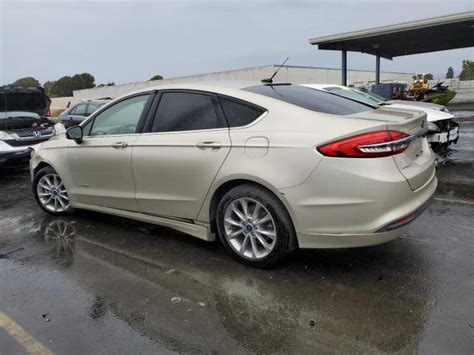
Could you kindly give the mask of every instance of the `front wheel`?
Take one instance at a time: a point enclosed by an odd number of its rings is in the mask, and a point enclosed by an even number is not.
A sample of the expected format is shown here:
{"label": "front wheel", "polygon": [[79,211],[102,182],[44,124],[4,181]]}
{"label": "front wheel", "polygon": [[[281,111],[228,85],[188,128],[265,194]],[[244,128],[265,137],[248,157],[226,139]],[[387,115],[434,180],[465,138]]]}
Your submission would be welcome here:
{"label": "front wheel", "polygon": [[69,214],[74,210],[71,206],[67,192],[61,179],[52,167],[45,167],[35,174],[33,182],[33,192],[38,203],[42,209],[51,214],[56,215],[64,215]]}
{"label": "front wheel", "polygon": [[225,194],[219,203],[216,216],[218,232],[221,240],[228,251],[241,262],[250,266],[263,268],[272,266],[284,258],[289,251],[290,242],[295,235],[291,220],[284,206],[272,193],[261,187],[252,185],[241,185],[232,189]]}

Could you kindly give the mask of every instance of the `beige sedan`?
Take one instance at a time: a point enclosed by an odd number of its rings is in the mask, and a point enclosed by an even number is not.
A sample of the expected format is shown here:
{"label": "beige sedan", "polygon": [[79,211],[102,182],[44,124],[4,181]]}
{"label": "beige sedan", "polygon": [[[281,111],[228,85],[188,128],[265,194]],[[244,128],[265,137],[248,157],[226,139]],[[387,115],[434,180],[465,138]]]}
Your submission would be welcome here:
{"label": "beige sedan", "polygon": [[86,209],[170,227],[207,241],[213,241],[218,236],[228,251],[242,262],[252,266],[265,267],[274,264],[295,248],[333,248],[375,245],[386,242],[404,233],[407,227],[429,204],[436,188],[435,161],[425,136],[427,130],[426,115],[422,112],[384,108],[375,109],[331,94],[295,85],[230,82],[159,86],[130,94],[106,104],[78,126],[70,128],[66,134],[44,143],[33,154],[30,164],[34,195],[45,212],[58,215],[70,213],[75,209]]}

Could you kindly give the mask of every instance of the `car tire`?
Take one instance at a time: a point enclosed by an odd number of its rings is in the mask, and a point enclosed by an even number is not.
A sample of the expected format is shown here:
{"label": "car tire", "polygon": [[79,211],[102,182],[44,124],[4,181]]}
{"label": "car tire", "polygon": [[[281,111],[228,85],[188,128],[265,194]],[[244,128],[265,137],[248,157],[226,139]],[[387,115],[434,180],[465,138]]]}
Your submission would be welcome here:
{"label": "car tire", "polygon": [[219,237],[227,250],[238,260],[242,263],[257,268],[268,268],[279,262],[289,253],[291,241],[296,239],[294,228],[290,217],[284,205],[270,192],[264,188],[256,185],[246,184],[231,188],[221,199],[216,210],[216,223]]}
{"label": "car tire", "polygon": [[35,198],[40,207],[45,211],[50,214],[58,216],[71,214],[74,210],[69,203],[69,197],[60,177],[52,167],[48,166],[38,171],[34,176],[32,187]]}

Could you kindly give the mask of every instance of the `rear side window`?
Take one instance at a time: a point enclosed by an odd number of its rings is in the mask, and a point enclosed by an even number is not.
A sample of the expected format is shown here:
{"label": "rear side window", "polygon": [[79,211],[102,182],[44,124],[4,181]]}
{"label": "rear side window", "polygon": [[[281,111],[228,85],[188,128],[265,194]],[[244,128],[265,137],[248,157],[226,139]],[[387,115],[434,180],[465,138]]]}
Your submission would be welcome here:
{"label": "rear side window", "polygon": [[220,97],[220,101],[226,118],[229,125],[229,127],[234,127],[245,126],[253,122],[265,112],[265,110],[250,105],[243,102],[238,101]]}
{"label": "rear side window", "polygon": [[360,103],[329,93],[305,87],[294,85],[259,85],[246,88],[244,90],[273,98],[314,111],[330,114],[339,115],[348,115],[365,111],[374,110],[370,106]]}
{"label": "rear side window", "polygon": [[166,92],[162,94],[152,125],[152,132],[167,132],[212,129],[226,127],[225,123],[219,114],[217,98],[209,95],[203,94],[179,92]]}

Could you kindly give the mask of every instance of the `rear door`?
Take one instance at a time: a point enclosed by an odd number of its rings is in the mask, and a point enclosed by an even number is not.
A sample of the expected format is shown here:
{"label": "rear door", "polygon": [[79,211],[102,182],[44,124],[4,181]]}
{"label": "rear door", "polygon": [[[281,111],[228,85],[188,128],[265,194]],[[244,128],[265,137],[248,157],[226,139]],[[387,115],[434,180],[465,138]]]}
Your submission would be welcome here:
{"label": "rear door", "polygon": [[135,143],[132,156],[137,199],[141,213],[190,219],[195,218],[213,181],[231,148],[229,131],[219,105],[216,95],[201,92],[176,90],[160,92],[154,104],[156,108],[155,114],[151,116],[147,128],[147,132],[138,137]]}

